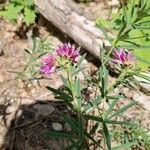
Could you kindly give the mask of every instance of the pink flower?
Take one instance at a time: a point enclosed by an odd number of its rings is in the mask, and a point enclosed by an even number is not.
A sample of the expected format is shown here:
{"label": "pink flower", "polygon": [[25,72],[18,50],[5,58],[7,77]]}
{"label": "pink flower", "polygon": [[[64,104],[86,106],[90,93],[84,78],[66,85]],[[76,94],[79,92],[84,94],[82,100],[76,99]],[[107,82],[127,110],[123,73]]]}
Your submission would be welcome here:
{"label": "pink flower", "polygon": [[126,52],[125,49],[121,48],[123,49],[117,50],[115,49],[113,54],[114,56],[113,63],[123,65],[121,66],[126,66],[130,67],[134,65],[135,63],[135,58],[133,54],[131,53],[133,52]]}
{"label": "pink flower", "polygon": [[40,72],[44,74],[50,74],[54,72],[55,68],[56,61],[56,57],[54,55],[50,55],[46,57],[43,59],[42,65],[43,64],[40,69]]}
{"label": "pink flower", "polygon": [[75,46],[70,44],[71,43],[67,43],[62,46],[59,46],[56,50],[57,55],[62,57],[66,57],[67,58],[73,62],[76,62],[76,59],[79,55],[79,48],[76,49]]}

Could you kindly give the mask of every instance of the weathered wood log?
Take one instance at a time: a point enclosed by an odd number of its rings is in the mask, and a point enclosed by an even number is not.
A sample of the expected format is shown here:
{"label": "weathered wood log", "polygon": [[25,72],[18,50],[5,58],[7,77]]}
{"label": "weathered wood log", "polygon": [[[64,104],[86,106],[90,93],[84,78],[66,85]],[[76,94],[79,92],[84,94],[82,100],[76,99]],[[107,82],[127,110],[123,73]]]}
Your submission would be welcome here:
{"label": "weathered wood log", "polygon": [[102,32],[94,26],[94,22],[90,21],[83,16],[83,13],[81,9],[71,0],[35,0],[35,4],[40,13],[55,26],[64,33],[70,37],[77,43],[82,47],[89,51],[91,54],[98,58],[99,58],[100,54],[100,48],[98,47],[102,46],[103,42],[106,46],[109,46],[108,42],[105,38]]}

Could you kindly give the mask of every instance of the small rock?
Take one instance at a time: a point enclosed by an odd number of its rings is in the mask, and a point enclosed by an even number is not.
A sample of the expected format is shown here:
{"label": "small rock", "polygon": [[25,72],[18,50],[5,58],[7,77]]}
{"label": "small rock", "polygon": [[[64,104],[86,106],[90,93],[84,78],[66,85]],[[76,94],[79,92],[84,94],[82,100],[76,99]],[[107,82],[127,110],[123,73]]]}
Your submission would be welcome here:
{"label": "small rock", "polygon": [[18,111],[17,112],[16,116],[17,118],[21,117],[21,116],[23,112],[23,110],[21,109]]}
{"label": "small rock", "polygon": [[62,129],[62,125],[60,123],[56,122],[55,122],[53,123],[52,124],[52,128],[56,131],[61,131]]}

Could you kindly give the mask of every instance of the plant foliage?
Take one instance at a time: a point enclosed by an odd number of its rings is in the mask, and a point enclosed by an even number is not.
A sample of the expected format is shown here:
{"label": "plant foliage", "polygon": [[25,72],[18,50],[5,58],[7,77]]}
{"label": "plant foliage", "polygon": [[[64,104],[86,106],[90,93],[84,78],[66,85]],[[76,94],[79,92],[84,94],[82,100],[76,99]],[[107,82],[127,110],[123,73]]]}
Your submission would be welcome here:
{"label": "plant foliage", "polygon": [[4,10],[0,11],[0,15],[8,19],[12,22],[14,23],[16,22],[19,15],[22,14],[23,16],[23,22],[28,26],[33,23],[35,22],[36,14],[34,3],[34,1],[32,0],[10,0],[9,4],[6,6]]}

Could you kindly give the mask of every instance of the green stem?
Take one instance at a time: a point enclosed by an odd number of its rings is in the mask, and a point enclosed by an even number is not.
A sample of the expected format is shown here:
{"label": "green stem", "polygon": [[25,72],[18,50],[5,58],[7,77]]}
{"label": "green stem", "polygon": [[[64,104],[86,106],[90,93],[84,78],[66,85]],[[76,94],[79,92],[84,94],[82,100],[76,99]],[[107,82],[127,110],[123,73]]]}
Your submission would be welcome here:
{"label": "green stem", "polygon": [[107,91],[107,94],[111,92],[113,91],[111,90],[113,90],[115,85],[125,77],[128,71],[127,68],[124,68],[122,71],[122,72],[112,85],[111,84]]}
{"label": "green stem", "polygon": [[[110,50],[109,51],[107,55],[107,57],[110,56],[110,55],[115,47],[117,43],[117,39],[114,44]],[[107,62],[109,60],[105,60],[104,63],[102,60],[102,66],[104,66]]]}

